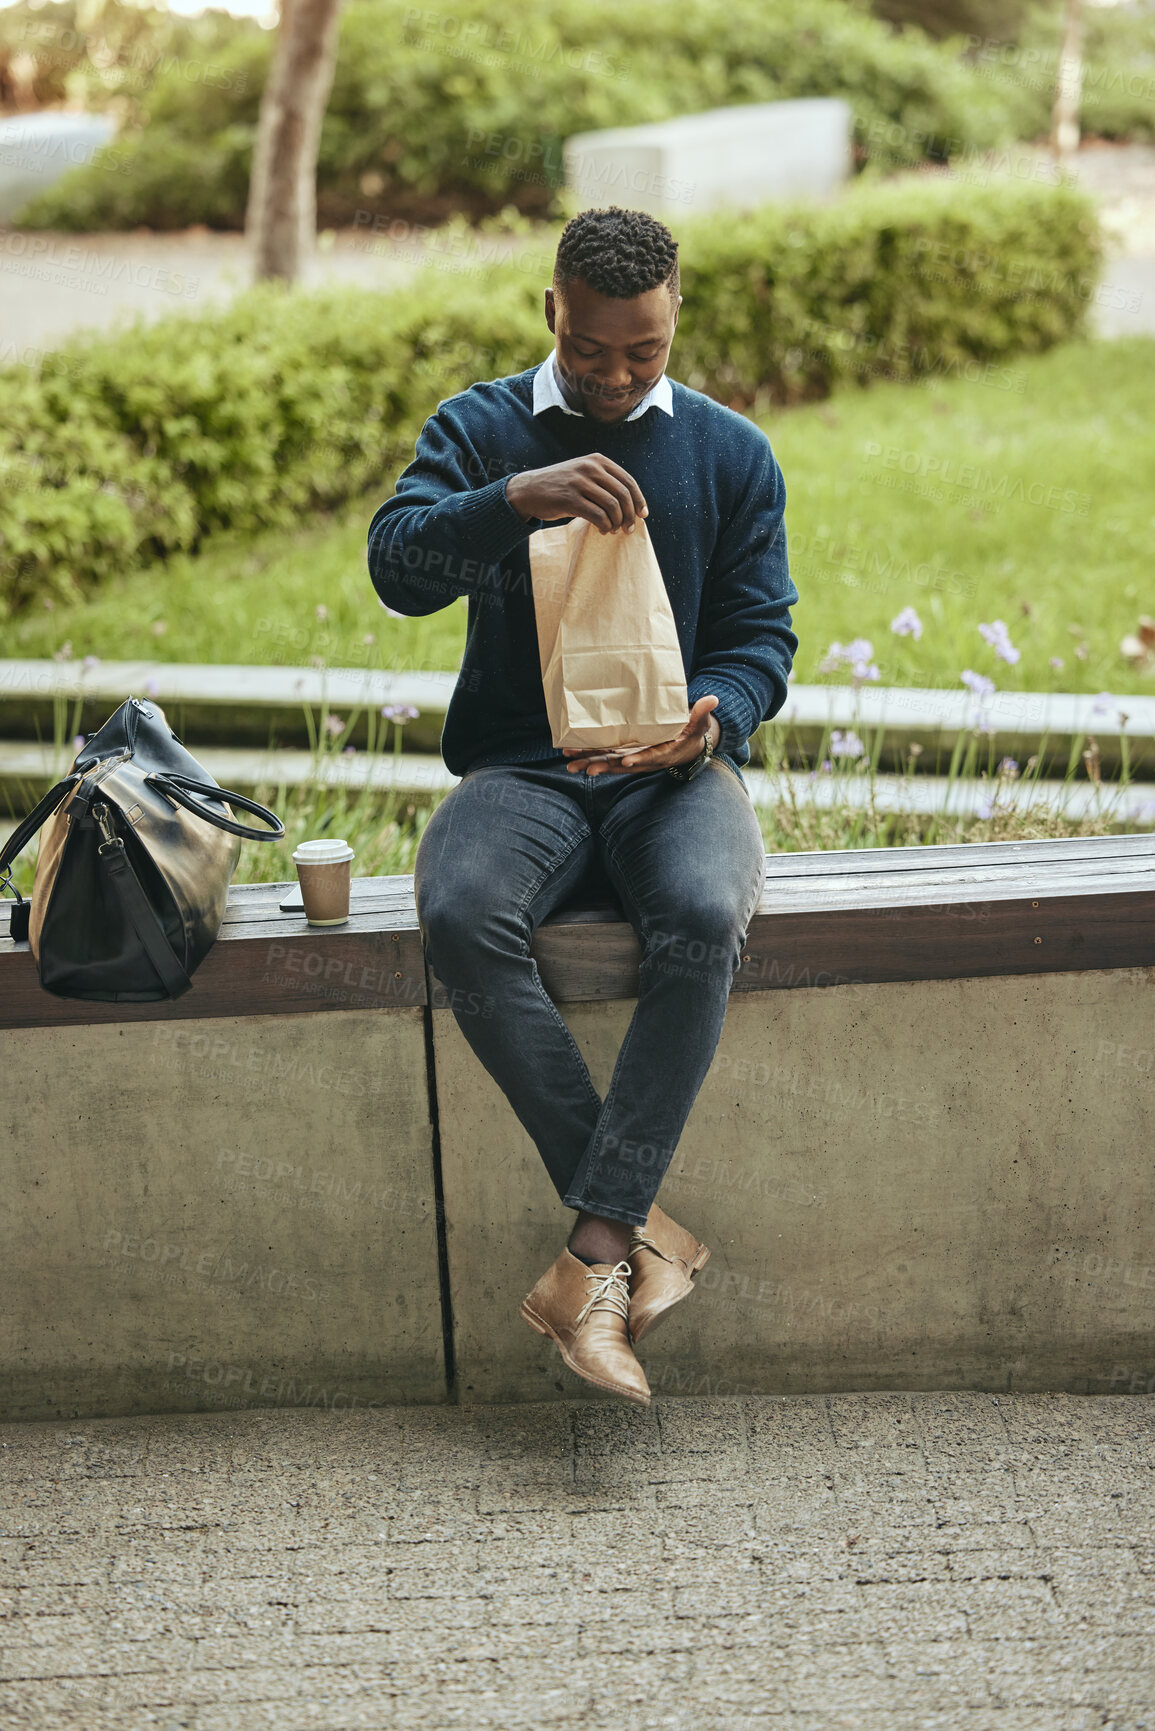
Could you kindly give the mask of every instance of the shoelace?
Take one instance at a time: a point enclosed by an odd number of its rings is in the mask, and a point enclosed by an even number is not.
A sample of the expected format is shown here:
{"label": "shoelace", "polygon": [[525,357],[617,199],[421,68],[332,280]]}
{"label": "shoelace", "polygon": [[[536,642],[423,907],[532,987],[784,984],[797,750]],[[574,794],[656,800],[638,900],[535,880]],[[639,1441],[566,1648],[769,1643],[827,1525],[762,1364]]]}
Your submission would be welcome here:
{"label": "shoelace", "polygon": [[575,1326],[580,1326],[595,1307],[612,1309],[628,1322],[629,1310],[629,1289],[626,1283],[631,1272],[628,1261],[623,1260],[614,1266],[607,1275],[601,1276],[592,1270],[587,1271],[586,1280],[593,1283],[593,1291],[576,1318]]}
{"label": "shoelace", "polygon": [[675,1259],[663,1251],[640,1229],[636,1229],[632,1235],[629,1248],[631,1254],[641,1248],[646,1248],[654,1253],[664,1260],[672,1264]]}

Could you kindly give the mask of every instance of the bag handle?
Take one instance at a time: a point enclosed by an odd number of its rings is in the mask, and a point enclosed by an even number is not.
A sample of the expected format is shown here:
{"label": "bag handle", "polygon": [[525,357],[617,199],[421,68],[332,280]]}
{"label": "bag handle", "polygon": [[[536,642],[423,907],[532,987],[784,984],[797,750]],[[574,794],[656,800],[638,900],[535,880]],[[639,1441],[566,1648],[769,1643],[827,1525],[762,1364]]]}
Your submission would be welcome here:
{"label": "bag handle", "polygon": [[[281,839],[285,833],[284,825],[273,811],[243,796],[223,789],[213,783],[203,783],[173,770],[149,773],[144,778],[146,783],[211,824],[245,839],[260,840]],[[262,818],[270,827],[267,831],[244,826],[208,809],[190,795],[199,794],[217,801],[225,801]]]}
{"label": "bag handle", "polygon": [[72,773],[53,787],[18,826],[0,849],[0,892],[10,887],[20,904],[24,899],[11,881],[9,868],[27,844],[58,807],[72,787],[83,778],[82,773]]}

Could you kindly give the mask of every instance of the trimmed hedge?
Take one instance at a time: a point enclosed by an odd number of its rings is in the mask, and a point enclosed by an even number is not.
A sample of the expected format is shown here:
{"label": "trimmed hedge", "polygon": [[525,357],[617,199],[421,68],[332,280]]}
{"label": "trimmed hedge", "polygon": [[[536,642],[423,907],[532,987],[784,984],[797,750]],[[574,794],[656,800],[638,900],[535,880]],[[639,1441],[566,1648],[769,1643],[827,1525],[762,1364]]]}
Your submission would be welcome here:
{"label": "trimmed hedge", "polygon": [[[860,151],[899,165],[1004,143],[1014,135],[1018,96],[973,74],[958,56],[958,42],[940,47],[920,32],[895,33],[847,0],[670,0],[657,14],[647,0],[545,0],[520,16],[493,0],[461,0],[451,11],[422,9],[403,0],[351,0],[341,17],[337,65],[318,150],[318,221],[347,225],[358,208],[424,218],[457,208],[476,216],[513,204],[526,213],[558,215],[552,196],[562,179],[561,140],[587,130],[651,121],[719,106],[798,97],[842,95],[851,103]],[[19,216],[20,226],[79,230],[134,227],[243,226],[252,145],[271,47],[270,33],[245,28],[213,57],[212,78],[188,79],[178,67],[160,78],[142,102],[145,130],[124,135],[114,147],[121,171],[109,173],[101,155],[34,200]]]}
{"label": "trimmed hedge", "polygon": [[[0,373],[0,603],[8,612],[53,592],[69,598],[137,563],[194,546],[212,531],[285,525],[378,487],[388,492],[433,404],[476,380],[523,370],[548,346],[541,301],[554,249],[542,248],[539,268],[469,267],[465,231],[457,230],[462,246],[443,255],[455,269],[389,296],[350,288],[309,295],[273,283],[248,290],[225,311],[170,319],[105,338],[77,340],[45,357],[38,375],[19,367]],[[1070,189],[1023,186],[977,189],[944,182],[860,188],[836,206],[756,211],[739,225],[723,215],[680,228],[684,305],[676,339],[674,376],[735,406],[819,396],[851,380],[917,377],[967,366],[996,366],[1079,333],[1100,265],[1100,239],[1090,202]]]}

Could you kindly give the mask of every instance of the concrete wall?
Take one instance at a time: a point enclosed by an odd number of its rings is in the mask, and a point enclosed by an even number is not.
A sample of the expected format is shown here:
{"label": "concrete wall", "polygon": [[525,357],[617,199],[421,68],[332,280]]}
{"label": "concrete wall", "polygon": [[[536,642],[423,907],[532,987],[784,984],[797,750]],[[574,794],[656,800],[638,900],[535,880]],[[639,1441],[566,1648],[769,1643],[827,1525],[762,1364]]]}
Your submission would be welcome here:
{"label": "concrete wall", "polygon": [[5,1293],[0,1339],[3,1416],[29,1418],[217,1409],[225,1405],[325,1405],[444,1400],[445,1386],[423,1009],[230,1018],[19,1031],[5,1035],[2,1135],[6,1170],[0,1241]]}
{"label": "concrete wall", "polygon": [[[747,993],[732,996],[720,1045],[661,1195],[663,1204],[713,1248],[695,1292],[643,1342],[640,1354],[656,1393],[809,1392],[856,1389],[1110,1390],[1155,1367],[1154,968]],[[0,1417],[25,1418],[311,1404],[334,1407],[447,1398],[423,1008],[30,1029],[7,1034],[4,1052],[5,1205],[0,1223],[5,1296],[0,1334]],[[445,1008],[432,1011],[458,1394],[465,1402],[596,1396],[516,1314],[522,1297],[564,1244],[573,1216],[558,1203],[533,1146]],[[605,1094],[633,1002],[567,1003],[562,1010]]]}
{"label": "concrete wall", "polygon": [[[1154,969],[777,991],[731,1000],[722,1039],[661,1195],[663,1206],[713,1248],[695,1293],[649,1335],[638,1351],[655,1392],[717,1393],[883,1389],[1110,1390],[1121,1368],[1155,1365],[1155,1076],[1152,1072]],[[552,1347],[519,1322],[517,1304],[563,1245],[573,1215],[558,1203],[531,1142],[467,1046],[449,1011],[434,1011],[439,1112],[460,1398],[485,1402],[585,1394]],[[615,1002],[562,1007],[603,1097],[634,1005]]]}
{"label": "concrete wall", "polygon": [[772,200],[823,199],[835,196],[852,174],[852,112],[841,98],[808,98],[799,100],[731,106],[641,125],[571,135],[563,147],[567,185],[587,203],[641,208],[662,219],[704,212],[721,206],[750,209]]}

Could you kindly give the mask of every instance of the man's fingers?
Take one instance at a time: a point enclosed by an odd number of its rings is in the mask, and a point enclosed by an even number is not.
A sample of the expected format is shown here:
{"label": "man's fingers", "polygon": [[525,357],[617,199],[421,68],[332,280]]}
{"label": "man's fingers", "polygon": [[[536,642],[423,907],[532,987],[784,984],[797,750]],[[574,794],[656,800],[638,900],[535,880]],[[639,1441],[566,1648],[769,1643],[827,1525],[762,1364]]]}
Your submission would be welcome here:
{"label": "man's fingers", "polygon": [[583,490],[587,501],[599,511],[601,518],[590,518],[601,526],[602,520],[611,531],[633,522],[633,505],[628,490],[613,478],[608,476],[587,482]]}
{"label": "man's fingers", "polygon": [[584,488],[581,503],[584,508],[580,513],[605,532],[615,530],[621,526],[623,518],[623,509],[621,501],[610,489],[589,481]]}
{"label": "man's fingers", "polygon": [[611,459],[601,457],[600,460],[614,476],[627,487],[636,511],[639,515],[648,514],[648,507],[639,485],[630,473]]}
{"label": "man's fingers", "polygon": [[624,511],[624,520],[627,525],[631,524],[635,517],[648,514],[648,508],[641,490],[634,478],[620,465],[597,453],[594,459],[601,471],[599,478],[602,485],[614,487],[615,495],[621,500]]}

